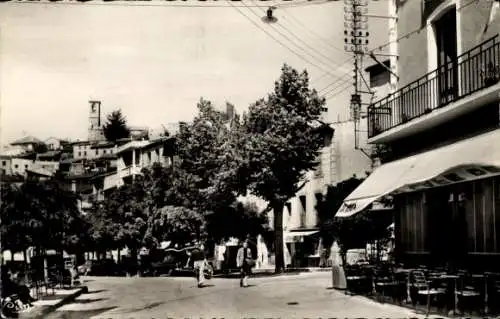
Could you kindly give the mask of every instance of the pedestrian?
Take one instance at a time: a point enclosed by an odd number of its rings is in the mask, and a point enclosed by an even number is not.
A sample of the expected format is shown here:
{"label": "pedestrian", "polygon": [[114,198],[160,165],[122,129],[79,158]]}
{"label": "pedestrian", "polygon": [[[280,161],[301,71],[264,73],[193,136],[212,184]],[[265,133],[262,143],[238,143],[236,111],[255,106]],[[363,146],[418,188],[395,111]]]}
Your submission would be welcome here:
{"label": "pedestrian", "polygon": [[219,246],[218,244],[215,248],[216,263],[216,267],[218,271],[222,271],[224,266],[225,256],[226,250],[226,246],[224,242],[224,240],[221,240]]}
{"label": "pedestrian", "polygon": [[203,285],[205,279],[204,276],[204,270],[206,261],[206,257],[204,249],[204,245],[202,243],[198,244],[197,244],[190,254],[190,258],[193,263],[194,268],[196,276],[198,286],[200,289]]}
{"label": "pedestrian", "polygon": [[248,246],[248,241],[244,241],[242,247],[239,248],[236,261],[237,265],[241,272],[240,287],[248,287],[247,281],[250,274],[251,274],[251,270],[255,263],[253,259],[251,250]]}

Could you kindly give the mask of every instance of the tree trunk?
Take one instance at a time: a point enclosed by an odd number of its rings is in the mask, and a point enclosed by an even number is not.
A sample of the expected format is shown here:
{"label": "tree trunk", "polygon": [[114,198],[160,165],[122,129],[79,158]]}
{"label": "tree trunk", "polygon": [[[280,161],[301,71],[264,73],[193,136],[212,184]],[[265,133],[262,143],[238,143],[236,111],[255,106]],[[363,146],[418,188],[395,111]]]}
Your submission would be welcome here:
{"label": "tree trunk", "polygon": [[283,273],[285,269],[284,250],[283,225],[283,210],[284,204],[281,202],[275,202],[272,204],[274,220],[275,244],[275,273]]}

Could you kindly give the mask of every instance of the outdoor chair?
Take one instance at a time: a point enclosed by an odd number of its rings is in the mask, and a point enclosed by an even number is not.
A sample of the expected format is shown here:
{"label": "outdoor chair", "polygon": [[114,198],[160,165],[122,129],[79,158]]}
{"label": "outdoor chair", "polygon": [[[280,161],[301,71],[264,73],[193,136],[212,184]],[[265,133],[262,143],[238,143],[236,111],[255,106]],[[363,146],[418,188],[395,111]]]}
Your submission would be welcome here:
{"label": "outdoor chair", "polygon": [[435,286],[435,282],[428,280],[422,270],[416,270],[411,273],[411,288],[410,286],[411,299],[414,306],[416,308],[420,297],[425,297],[426,301],[426,314],[428,315],[430,311],[431,302],[439,297],[445,295],[445,290],[441,288]]}
{"label": "outdoor chair", "polygon": [[488,284],[488,290],[487,314],[491,314],[496,315],[500,314],[500,274],[489,273],[487,274]]}
{"label": "outdoor chair", "polygon": [[408,282],[408,275],[410,275],[406,272],[397,272],[399,273],[394,273],[394,280],[396,283],[393,294],[394,298],[397,303],[402,304],[404,300],[407,300],[408,296],[407,290]]}
{"label": "outdoor chair", "polygon": [[395,293],[398,283],[395,279],[391,269],[387,267],[383,267],[380,269],[376,269],[374,272],[374,281],[373,279],[374,286],[374,290],[377,295],[378,300],[380,296],[383,303],[385,301],[385,297],[389,292],[389,296],[391,296],[395,301]]}
{"label": "outdoor chair", "polygon": [[[484,276],[476,277],[469,274],[461,275],[461,279],[459,282],[459,286],[456,292],[458,301],[457,307],[461,312],[465,312],[467,310],[471,313],[475,310],[484,309],[485,308],[480,306],[484,305]],[[482,313],[483,311],[479,311]]]}

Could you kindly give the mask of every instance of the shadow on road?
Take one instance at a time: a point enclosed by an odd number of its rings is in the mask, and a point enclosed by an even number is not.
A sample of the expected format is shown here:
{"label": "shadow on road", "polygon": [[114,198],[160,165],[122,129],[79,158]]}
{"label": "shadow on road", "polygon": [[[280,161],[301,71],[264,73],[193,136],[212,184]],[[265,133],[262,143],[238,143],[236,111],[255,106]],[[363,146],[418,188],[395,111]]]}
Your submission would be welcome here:
{"label": "shadow on road", "polygon": [[155,302],[147,304],[145,306],[141,306],[140,308],[127,309],[126,312],[122,312],[125,313],[131,313],[145,310],[149,310],[155,308],[164,304],[166,303],[164,302]]}
{"label": "shadow on road", "polygon": [[216,285],[210,284],[204,284],[198,287],[199,288],[204,288],[213,287]]}
{"label": "shadow on road", "polygon": [[118,307],[107,307],[105,308],[97,309],[82,311],[57,311],[48,315],[43,318],[45,319],[87,319],[96,316],[98,316],[106,312],[113,310]]}
{"label": "shadow on road", "polygon": [[95,302],[106,300],[109,298],[96,298],[94,299],[77,299],[72,303],[75,304],[89,304]]}
{"label": "shadow on road", "polygon": [[98,290],[93,290],[89,291],[86,293],[84,294],[95,294],[108,291],[107,289],[102,289]]}

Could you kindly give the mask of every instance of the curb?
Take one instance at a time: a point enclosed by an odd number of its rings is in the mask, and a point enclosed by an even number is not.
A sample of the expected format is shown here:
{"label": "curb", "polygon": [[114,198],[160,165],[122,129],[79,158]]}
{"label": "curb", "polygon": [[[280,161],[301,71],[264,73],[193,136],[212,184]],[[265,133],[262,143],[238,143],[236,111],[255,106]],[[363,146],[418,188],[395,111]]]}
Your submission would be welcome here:
{"label": "curb", "polygon": [[[309,273],[328,272],[332,270],[328,268],[290,268],[281,273],[275,273],[273,269],[267,270],[261,271],[263,270],[254,270],[250,276],[254,278],[273,277],[278,277],[298,275],[304,273]],[[230,274],[218,274],[211,276],[214,278],[224,278],[229,279],[240,278],[240,272],[235,270],[231,270]]]}
{"label": "curb", "polygon": [[73,302],[76,298],[85,293],[88,293],[88,286],[82,286],[75,293],[66,296],[61,300],[55,304],[46,306],[42,306],[40,310],[32,313],[28,312],[20,315],[20,318],[28,319],[38,319],[43,318],[50,313],[54,312],[57,309],[69,303]]}

